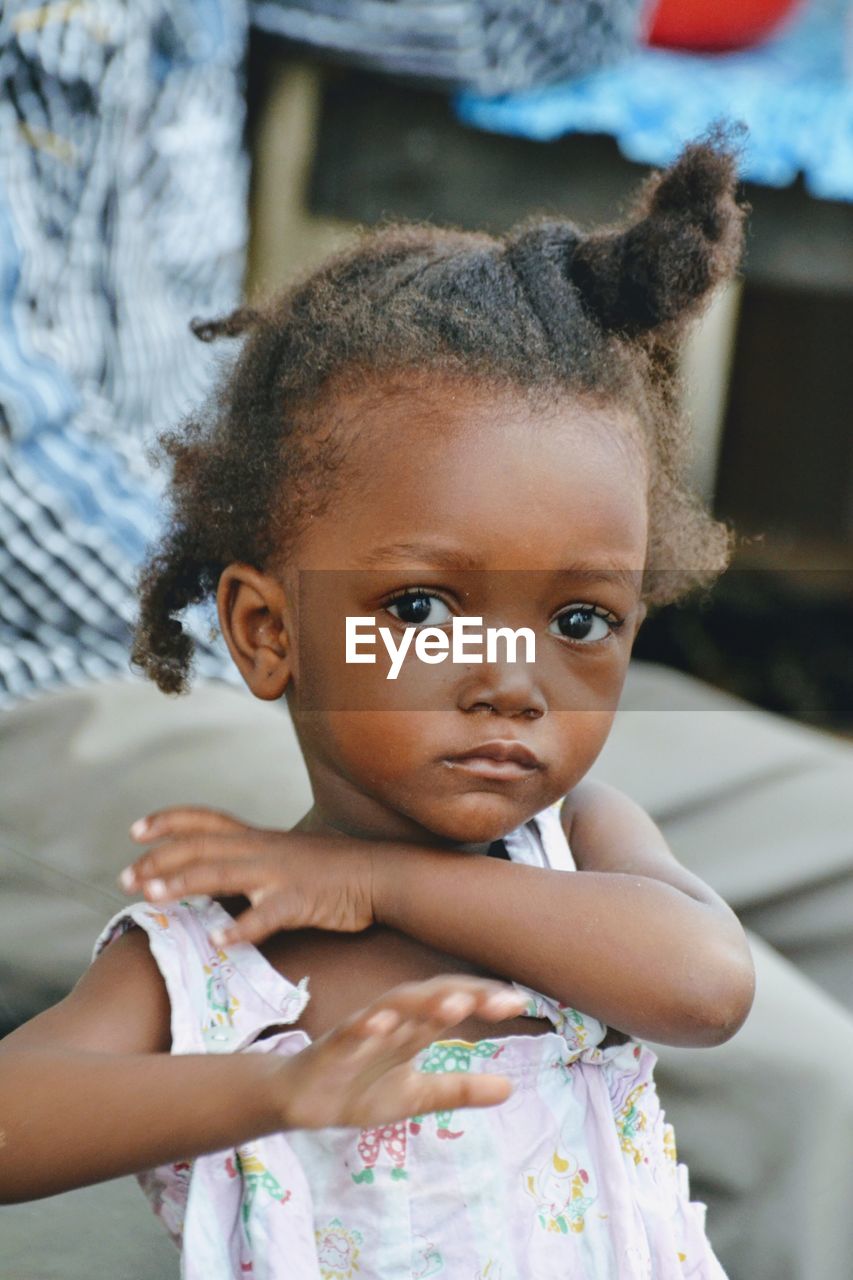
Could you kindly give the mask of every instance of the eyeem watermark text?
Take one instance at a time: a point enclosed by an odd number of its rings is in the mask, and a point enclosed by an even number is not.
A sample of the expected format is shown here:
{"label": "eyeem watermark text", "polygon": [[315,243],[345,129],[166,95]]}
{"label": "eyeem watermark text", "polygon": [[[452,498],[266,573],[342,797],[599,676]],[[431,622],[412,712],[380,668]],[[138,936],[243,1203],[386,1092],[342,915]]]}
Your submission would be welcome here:
{"label": "eyeem watermark text", "polygon": [[[347,616],[345,662],[355,664],[375,664],[377,643],[380,638],[391,661],[386,679],[396,679],[410,649],[421,662],[437,664],[448,660],[461,664],[523,661],[529,663],[535,662],[535,633],[531,628],[483,627],[483,617],[452,617],[450,633],[444,628],[425,626],[420,627],[410,626],[401,633],[398,645],[392,628],[377,625],[373,616]],[[524,657],[518,658],[518,645],[524,640]]]}

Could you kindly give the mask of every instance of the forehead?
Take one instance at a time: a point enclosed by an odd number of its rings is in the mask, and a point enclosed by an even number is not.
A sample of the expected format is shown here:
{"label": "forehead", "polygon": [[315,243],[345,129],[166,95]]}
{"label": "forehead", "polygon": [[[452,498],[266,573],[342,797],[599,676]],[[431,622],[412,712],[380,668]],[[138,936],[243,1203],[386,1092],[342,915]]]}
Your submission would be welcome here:
{"label": "forehead", "polygon": [[420,377],[358,392],[335,406],[335,429],[349,442],[328,517],[313,523],[301,548],[312,562],[311,548],[340,557],[332,567],[364,567],[369,563],[425,560],[414,552],[430,545],[452,557],[463,552],[468,567],[553,569],[581,559],[594,568],[643,568],[647,533],[647,474],[638,427],[626,411],[594,405],[570,394],[534,398],[514,388],[485,386],[461,379]]}

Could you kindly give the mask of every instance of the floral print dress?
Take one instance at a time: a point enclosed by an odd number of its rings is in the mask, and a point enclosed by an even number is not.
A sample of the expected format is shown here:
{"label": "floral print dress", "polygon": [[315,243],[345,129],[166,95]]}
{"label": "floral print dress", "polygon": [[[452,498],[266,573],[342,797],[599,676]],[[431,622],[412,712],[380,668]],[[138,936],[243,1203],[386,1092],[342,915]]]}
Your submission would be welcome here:
{"label": "floral print dress", "polygon": [[[245,1145],[151,1170],[138,1178],[154,1209],[181,1250],[184,1280],[559,1280],[726,1280],[704,1232],[705,1205],[690,1201],[687,1169],[676,1161],[674,1137],[659,1105],[652,1074],[656,1055],[637,1041],[600,1048],[607,1029],[601,1022],[522,987],[529,1016],[549,1019],[554,1030],[533,1036],[497,1036],[474,1043],[453,1039],[433,1043],[415,1060],[423,1072],[499,1072],[514,1081],[512,1097],[496,1108],[438,1112],[364,1130],[344,1128],[276,1133]],[[217,947],[210,935],[231,920],[222,907],[203,897],[160,908],[141,902],[119,913],[102,932],[95,954],[134,924],[145,930],[171,999],[172,1053],[297,1053],[311,1041],[296,1027],[262,1036],[267,1029],[296,1024],[310,997],[304,977],[296,984],[281,976],[252,944]],[[503,839],[511,860],[570,872],[575,869],[556,805]]]}

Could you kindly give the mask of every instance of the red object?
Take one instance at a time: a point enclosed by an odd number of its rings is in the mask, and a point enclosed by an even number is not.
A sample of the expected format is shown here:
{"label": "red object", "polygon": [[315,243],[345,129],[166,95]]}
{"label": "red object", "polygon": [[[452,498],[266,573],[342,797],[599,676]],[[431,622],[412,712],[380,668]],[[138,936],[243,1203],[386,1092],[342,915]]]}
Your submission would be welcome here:
{"label": "red object", "polygon": [[660,0],[651,20],[649,43],[660,46],[687,50],[720,52],[746,48],[767,38],[796,5],[797,0]]}

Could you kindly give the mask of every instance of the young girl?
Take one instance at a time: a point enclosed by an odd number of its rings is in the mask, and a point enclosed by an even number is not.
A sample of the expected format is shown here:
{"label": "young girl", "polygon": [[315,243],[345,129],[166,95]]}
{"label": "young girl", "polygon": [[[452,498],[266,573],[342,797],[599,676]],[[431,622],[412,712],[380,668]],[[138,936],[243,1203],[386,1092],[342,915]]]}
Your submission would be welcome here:
{"label": "young girl", "polygon": [[[391,1280],[442,1275],[450,1280],[718,1280],[722,1277],[654,1090],[652,1052],[637,1039],[696,1046],[718,1044],[738,1030],[752,1002],[753,972],[742,929],[725,903],[674,859],[651,820],[623,794],[584,779],[609,734],[634,639],[648,604],[671,601],[724,568],[730,539],[686,489],[673,366],[685,325],[739,259],[743,210],[733,201],[734,161],[722,140],[690,145],[671,170],[650,180],[628,225],[587,235],[561,220],[531,222],[500,238],[413,226],[379,229],[267,307],[195,327],[201,337],[244,334],[244,346],[213,404],[164,441],[174,463],[172,525],[144,574],[135,658],[167,693],[186,687],[194,646],[179,617],[215,592],[222,631],[243,678],[257,698],[287,700],[310,775],[315,803],[292,833],[255,830],[221,814],[177,809],[136,824],[136,838],[157,843],[124,877],[147,896],[106,927],[93,966],[69,999],[8,1038],[0,1058],[0,1086],[10,1100],[0,1181],[5,1198],[27,1198],[134,1170],[182,1252],[185,1277]],[[453,650],[449,634],[462,618],[501,640]],[[511,651],[506,632],[525,628],[536,644]],[[353,618],[366,638],[355,657],[345,640]]]}

